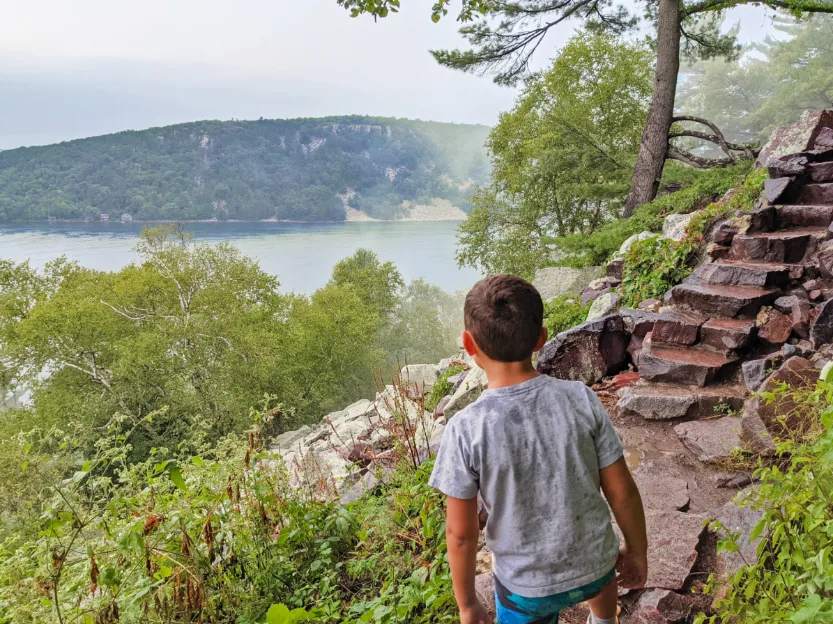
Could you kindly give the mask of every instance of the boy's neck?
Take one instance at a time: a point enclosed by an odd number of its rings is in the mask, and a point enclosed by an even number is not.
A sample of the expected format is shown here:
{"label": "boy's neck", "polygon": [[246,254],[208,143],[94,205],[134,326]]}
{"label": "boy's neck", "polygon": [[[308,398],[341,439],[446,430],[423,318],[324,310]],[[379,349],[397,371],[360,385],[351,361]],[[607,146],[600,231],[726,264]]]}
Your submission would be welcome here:
{"label": "boy's neck", "polygon": [[531,380],[541,375],[532,364],[531,358],[520,362],[504,362],[489,360],[482,358],[486,361],[477,362],[483,369],[487,376],[489,389],[496,389],[516,385]]}

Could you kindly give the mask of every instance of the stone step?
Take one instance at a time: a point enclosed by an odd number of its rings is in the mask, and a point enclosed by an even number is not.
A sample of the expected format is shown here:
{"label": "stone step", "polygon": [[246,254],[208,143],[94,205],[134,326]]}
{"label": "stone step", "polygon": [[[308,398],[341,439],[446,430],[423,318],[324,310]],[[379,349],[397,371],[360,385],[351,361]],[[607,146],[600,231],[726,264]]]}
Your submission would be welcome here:
{"label": "stone step", "polygon": [[756,325],[755,320],[746,319],[712,318],[700,327],[699,342],[720,351],[727,352],[741,349],[747,346],[751,340]]}
{"label": "stone step", "polygon": [[814,204],[833,204],[833,183],[819,183],[805,184],[800,191],[798,195],[798,203],[811,205]]}
{"label": "stone step", "polygon": [[785,205],[777,207],[778,221],[780,227],[828,227],[833,221],[833,205]]}
{"label": "stone step", "polygon": [[640,353],[638,360],[638,368],[641,378],[649,381],[702,387],[714,379],[722,368],[737,361],[736,357],[713,351],[705,348],[693,347],[683,348],[674,346],[658,345],[645,341],[650,345]]}
{"label": "stone step", "polygon": [[662,312],[655,321],[652,330],[652,338],[654,342],[678,345],[691,345],[697,342],[700,326],[708,319],[696,311],[683,308],[672,308]]}
{"label": "stone step", "polygon": [[680,284],[672,289],[672,299],[675,304],[687,306],[707,315],[731,318],[741,315],[746,316],[753,316],[757,313],[761,306],[770,304],[778,295],[779,291],[774,288],[763,288],[751,286],[704,284],[691,282]]}
{"label": "stone step", "polygon": [[788,285],[791,277],[800,278],[803,272],[803,265],[798,264],[792,265],[773,263],[755,263],[727,260],[722,260],[702,265],[697,271],[695,275],[700,282],[705,284],[726,285],[740,285],[745,286],[782,288]]}
{"label": "stone step", "polygon": [[726,260],[755,261],[773,263],[801,263],[813,239],[825,239],[828,233],[826,228],[814,227],[800,227],[772,232],[738,235],[734,237]]}
{"label": "stone step", "polygon": [[743,405],[747,393],[745,387],[734,385],[718,385],[702,387],[689,387],[677,385],[641,382],[625,388],[616,408],[622,415],[637,415],[647,420],[664,420],[681,419],[692,420],[714,416],[717,406],[725,405],[734,410],[739,410]]}
{"label": "stone step", "polygon": [[808,168],[809,175],[812,182],[820,183],[827,182],[833,182],[833,162],[822,162],[818,163],[810,164]]}

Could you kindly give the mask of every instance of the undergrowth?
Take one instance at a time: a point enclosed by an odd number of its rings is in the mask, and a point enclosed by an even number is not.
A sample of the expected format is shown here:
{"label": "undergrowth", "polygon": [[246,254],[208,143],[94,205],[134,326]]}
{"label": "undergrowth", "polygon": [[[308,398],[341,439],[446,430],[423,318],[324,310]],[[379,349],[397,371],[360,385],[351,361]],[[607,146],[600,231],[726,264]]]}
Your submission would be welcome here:
{"label": "undergrowth", "polygon": [[701,172],[686,168],[675,168],[666,175],[665,184],[673,186],[677,183],[683,184],[684,188],[658,197],[653,201],[638,208],[630,218],[617,220],[606,224],[590,234],[577,234],[556,238],[553,245],[567,256],[555,264],[559,266],[583,267],[603,264],[614,254],[628,237],[644,231],[661,231],[664,216],[674,213],[689,213],[721,197],[729,190],[737,185],[751,170],[751,162],[745,161],[729,167],[713,169]]}
{"label": "undergrowth", "polygon": [[582,305],[580,297],[569,295],[560,295],[545,303],[544,306],[544,324],[548,331],[550,337],[567,330],[585,321],[591,304]]}
{"label": "undergrowth", "polygon": [[715,219],[733,214],[739,211],[746,212],[753,210],[760,195],[767,177],[767,169],[759,169],[749,174],[736,188],[734,195],[726,202],[714,202],[693,217],[687,227],[685,237],[680,242],[657,237],[635,242],[629,249],[624,258],[622,284],[620,288],[622,307],[635,307],[642,301],[652,298],[661,299],[669,288],[683,281],[694,269],[695,255],[702,243],[705,231]]}
{"label": "undergrowth", "polygon": [[[694,624],[804,624],[833,622],[833,384],[821,380],[814,390],[796,390],[783,385],[762,395],[762,399],[786,408],[779,416],[785,437],[778,443],[775,461],[760,465],[754,474],[761,484],[745,493],[739,504],[761,514],[760,519],[746,538],[717,522],[712,525],[726,536],[718,542],[718,552],[737,552],[746,563],[728,578],[711,577],[705,591],[723,588],[714,614],[696,616]],[[748,560],[741,550],[747,538],[753,545],[758,540],[755,560]]]}
{"label": "undergrowth", "polygon": [[466,369],[465,365],[459,364],[450,366],[445,372],[441,374],[436,383],[428,394],[425,399],[425,409],[431,412],[436,408],[440,401],[452,391],[453,385],[449,380],[449,378],[460,373]]}
{"label": "undergrowth", "polygon": [[[129,437],[119,433],[114,423],[111,431],[103,432],[93,458],[76,457],[77,469],[68,479],[55,478],[51,464],[55,449],[73,450],[73,430],[51,430],[20,439],[26,459],[21,467],[42,479],[45,494],[36,540],[8,538],[0,547],[0,624],[56,623],[61,624],[167,623],[270,624],[297,621],[334,622],[431,623],[452,622],[456,614],[446,554],[443,497],[427,484],[433,461],[417,465],[412,454],[420,453],[420,428],[395,418],[393,424],[402,434],[385,458],[386,464],[364,463],[366,471],[385,471],[388,476],[375,493],[342,507],[335,499],[316,497],[317,488],[296,488],[286,468],[264,447],[260,425],[244,436],[231,436],[199,455],[184,456],[171,449],[155,448],[148,462],[128,464]],[[269,410],[265,409],[256,418],[264,424]]]}

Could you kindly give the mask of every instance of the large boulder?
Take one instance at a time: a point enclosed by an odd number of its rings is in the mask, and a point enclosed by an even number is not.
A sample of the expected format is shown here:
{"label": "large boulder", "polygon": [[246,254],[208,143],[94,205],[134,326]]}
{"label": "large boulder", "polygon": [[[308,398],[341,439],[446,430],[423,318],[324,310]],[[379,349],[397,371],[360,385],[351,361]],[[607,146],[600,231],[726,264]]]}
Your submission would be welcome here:
{"label": "large boulder", "polygon": [[421,390],[428,391],[435,385],[440,374],[440,366],[432,364],[420,364],[416,365],[408,365],[401,368],[400,377],[402,381],[410,386],[415,386]]}
{"label": "large boulder", "polygon": [[611,315],[589,321],[559,334],[553,339],[547,342],[538,354],[537,368],[542,373],[561,379],[578,380],[590,385],[609,375],[619,372],[624,366],[627,360],[627,350],[630,338],[619,315]]}
{"label": "large boulder", "polygon": [[[648,538],[648,576],[645,589],[657,588],[676,591],[684,587],[698,558],[698,552],[706,527],[707,516],[700,514],[684,513],[676,511],[662,511],[649,509],[645,512]],[[618,526],[614,525],[615,529],[621,538]]]}
{"label": "large boulder", "polygon": [[587,284],[600,276],[602,272],[602,267],[595,266],[580,268],[554,267],[539,269],[536,273],[532,283],[538,291],[544,301],[548,301],[558,296],[566,294],[579,295],[581,291]]}
{"label": "large boulder", "polygon": [[690,595],[684,595],[661,589],[652,589],[643,593],[639,598],[633,609],[626,615],[622,617],[622,624],[673,624],[686,621],[691,613],[695,603],[694,597]]}
{"label": "large boulder", "polygon": [[718,531],[720,538],[727,538],[731,535],[735,536],[735,540],[738,550],[725,550],[717,554],[717,572],[720,580],[725,580],[746,564],[754,564],[757,560],[757,549],[762,536],[751,539],[752,531],[762,517],[762,511],[753,509],[747,505],[742,506],[737,503],[747,495],[748,491],[740,494],[737,500],[728,502],[714,514],[714,519],[719,521],[723,527]]}
{"label": "large boulder", "polygon": [[594,299],[587,316],[588,321],[603,317],[614,311],[619,301],[619,296],[613,292],[604,292]]}
{"label": "large boulder", "polygon": [[490,573],[476,574],[475,581],[475,593],[477,597],[486,609],[490,616],[493,617],[496,615],[495,590],[494,576]]}
{"label": "large boulder", "polygon": [[656,232],[644,231],[639,233],[638,233],[631,236],[624,241],[615,255],[618,257],[622,257],[626,255],[631,246],[636,242],[645,240],[659,236]]}
{"label": "large boulder", "polygon": [[759,154],[757,161],[759,167],[768,167],[770,162],[782,157],[814,149],[816,140],[825,128],[833,128],[833,112],[825,110],[810,110],[804,112],[800,119],[792,124],[777,128]]}
{"label": "large boulder", "polygon": [[662,236],[677,242],[682,241],[685,237],[687,232],[687,228],[690,222],[699,211],[695,211],[687,214],[683,214],[677,213],[668,215],[663,221]]}

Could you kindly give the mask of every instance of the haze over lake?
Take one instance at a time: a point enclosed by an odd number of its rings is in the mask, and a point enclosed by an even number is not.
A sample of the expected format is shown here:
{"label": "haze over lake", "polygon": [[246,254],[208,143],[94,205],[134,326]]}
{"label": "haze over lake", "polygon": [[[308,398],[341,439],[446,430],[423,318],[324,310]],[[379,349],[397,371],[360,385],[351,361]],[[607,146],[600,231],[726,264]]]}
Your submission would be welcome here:
{"label": "haze over lake", "polygon": [[[264,270],[279,277],[282,290],[310,294],[328,280],[334,264],[360,247],[371,248],[384,261],[394,261],[406,281],[421,277],[449,291],[468,289],[480,276],[473,269],[458,269],[454,258],[457,222],[358,222],[303,224],[259,223],[189,223],[185,228],[194,234],[196,241],[214,243],[227,240],[248,256],[258,260]],[[28,259],[37,267],[63,254],[86,267],[101,270],[116,270],[137,259],[134,250],[142,225],[113,223],[11,224],[0,228],[0,257],[20,262]]]}

